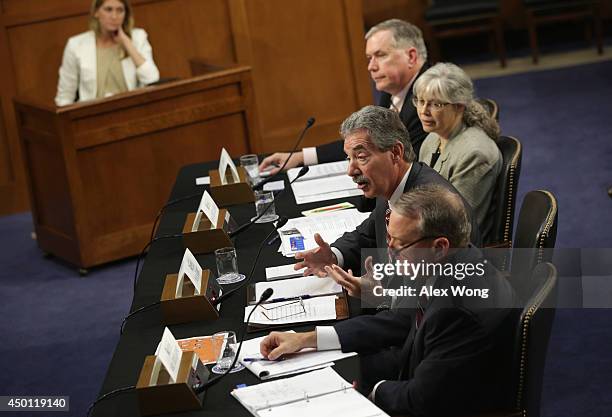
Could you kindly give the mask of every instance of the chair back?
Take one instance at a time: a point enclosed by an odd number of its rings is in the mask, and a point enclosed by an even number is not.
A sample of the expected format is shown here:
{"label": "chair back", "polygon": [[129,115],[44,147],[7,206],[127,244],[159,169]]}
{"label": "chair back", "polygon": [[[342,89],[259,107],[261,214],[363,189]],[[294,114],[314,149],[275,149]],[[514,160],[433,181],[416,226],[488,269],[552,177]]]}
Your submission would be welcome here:
{"label": "chair back", "polygon": [[484,107],[488,112],[490,116],[494,118],[498,123],[499,121],[499,107],[496,101],[492,99],[488,98],[479,98],[475,100]]}
{"label": "chair back", "polygon": [[552,258],[552,250],[545,250],[555,248],[558,215],[557,210],[557,200],[551,192],[545,190],[529,191],[525,196],[522,203],[514,239],[512,259],[510,271],[514,277],[527,277],[537,264],[543,262],[550,262]]}
{"label": "chair back", "polygon": [[496,244],[504,242],[511,243],[513,236],[513,229],[514,215],[516,203],[516,194],[520,175],[522,152],[522,146],[519,140],[513,137],[502,136],[496,141],[502,156],[502,168],[497,181],[483,229],[483,239],[486,245]]}
{"label": "chair back", "polygon": [[520,411],[523,417],[539,417],[543,377],[549,340],[554,319],[557,295],[557,270],[551,263],[545,262],[537,265],[532,272],[529,280],[532,284],[532,290],[521,312],[516,330],[514,364],[514,378],[516,393],[516,409]]}

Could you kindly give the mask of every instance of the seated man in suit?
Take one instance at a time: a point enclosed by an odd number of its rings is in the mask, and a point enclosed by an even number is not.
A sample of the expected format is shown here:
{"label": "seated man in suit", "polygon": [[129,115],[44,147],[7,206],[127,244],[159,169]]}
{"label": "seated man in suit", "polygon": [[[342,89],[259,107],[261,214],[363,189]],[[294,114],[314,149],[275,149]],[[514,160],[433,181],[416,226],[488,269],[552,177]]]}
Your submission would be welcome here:
{"label": "seated man in suit", "polygon": [[[378,102],[379,106],[392,109],[398,112],[402,121],[409,131],[413,148],[418,157],[420,146],[426,135],[419,120],[415,109],[411,102],[412,98],[412,86],[415,80],[428,68],[427,61],[427,52],[421,30],[410,23],[397,19],[392,19],[383,22],[371,28],[366,35],[366,55],[368,62],[368,70],[377,90],[382,93]],[[289,169],[301,165],[311,165],[342,160],[344,157],[341,139],[328,144],[310,148],[306,148],[293,154],[285,169]],[[274,165],[281,166],[290,155],[284,152],[271,155],[264,159],[260,165],[260,171]],[[278,172],[278,167],[271,170],[272,175]]]}
{"label": "seated man in suit", "polygon": [[[513,308],[516,302],[512,289],[503,276],[484,260],[480,251],[469,243],[470,226],[464,203],[458,195],[439,185],[425,185],[403,194],[394,205],[389,220],[389,251],[392,266],[397,259],[415,264],[423,260],[432,265],[441,264],[445,266],[444,273],[417,274],[410,287],[415,288],[415,295],[401,297],[394,308],[371,315],[357,316],[330,326],[317,326],[315,331],[300,333],[273,332],[261,341],[260,352],[266,359],[274,360],[307,347],[323,350],[340,349],[345,352],[355,351],[360,354],[362,376],[358,388],[376,404],[390,414],[408,414],[414,416],[452,416],[510,407],[513,399],[510,388],[513,340],[516,320]],[[486,297],[454,294],[451,286],[464,286],[475,292],[487,290]],[[461,276],[458,267],[470,264],[484,271],[483,275]],[[338,272],[328,267],[331,276]],[[448,265],[457,266],[446,273]],[[429,289],[425,295],[423,289]]]}
{"label": "seated man in suit", "polygon": [[[302,259],[295,266],[296,270],[306,266],[305,275],[326,276],[325,266],[336,264],[345,269],[357,272],[361,270],[360,258],[362,249],[371,248],[385,248],[387,244],[386,220],[389,211],[402,194],[419,185],[438,184],[454,193],[459,193],[449,182],[424,163],[416,162],[416,156],[412,148],[408,132],[396,112],[379,106],[367,106],[348,117],[343,123],[340,130],[341,135],[344,139],[344,150],[349,160],[348,173],[368,198],[376,198],[376,207],[370,216],[352,232],[346,233],[329,246],[317,233],[315,240],[319,247],[309,251],[296,254],[296,259]],[[472,226],[471,242],[480,245],[480,234],[469,204],[462,198]]]}

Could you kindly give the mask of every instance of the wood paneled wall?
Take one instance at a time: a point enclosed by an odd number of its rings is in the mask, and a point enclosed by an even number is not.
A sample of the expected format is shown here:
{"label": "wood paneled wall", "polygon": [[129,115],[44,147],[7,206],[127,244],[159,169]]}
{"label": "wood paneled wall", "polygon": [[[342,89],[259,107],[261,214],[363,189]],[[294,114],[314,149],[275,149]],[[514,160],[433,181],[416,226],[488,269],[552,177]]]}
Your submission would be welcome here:
{"label": "wood paneled wall", "polygon": [[[147,30],[156,62],[162,77],[191,77],[189,60],[206,60],[211,62],[244,64],[252,67],[261,143],[255,145],[253,151],[263,152],[290,148],[309,115],[316,117],[317,122],[306,138],[304,145],[322,143],[336,138],[339,124],[351,112],[372,101],[364,54],[362,0],[202,0],[132,0],[136,25]],[[51,104],[56,90],[58,69],[67,38],[87,30],[89,0],[0,0],[0,87],[0,214],[26,210],[28,206],[25,176],[18,140],[12,99],[16,96],[26,96]],[[217,159],[212,155],[202,159]]]}

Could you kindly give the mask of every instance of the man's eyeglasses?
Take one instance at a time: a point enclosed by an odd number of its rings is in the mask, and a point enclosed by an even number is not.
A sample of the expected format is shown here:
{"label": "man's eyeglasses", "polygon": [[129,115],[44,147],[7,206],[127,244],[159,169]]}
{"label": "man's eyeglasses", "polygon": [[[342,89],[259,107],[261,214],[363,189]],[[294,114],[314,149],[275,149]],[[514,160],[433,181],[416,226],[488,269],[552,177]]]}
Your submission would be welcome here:
{"label": "man's eyeglasses", "polygon": [[399,258],[402,251],[403,251],[422,241],[429,239],[436,239],[445,236],[424,236],[406,245],[404,245],[399,248],[393,248],[389,247],[388,250],[389,257],[391,260],[395,260]]}
{"label": "man's eyeglasses", "polygon": [[453,103],[442,102],[436,101],[430,101],[424,100],[414,96],[412,100],[413,105],[418,109],[422,109],[428,106],[432,112],[439,112],[443,110],[446,106]]}

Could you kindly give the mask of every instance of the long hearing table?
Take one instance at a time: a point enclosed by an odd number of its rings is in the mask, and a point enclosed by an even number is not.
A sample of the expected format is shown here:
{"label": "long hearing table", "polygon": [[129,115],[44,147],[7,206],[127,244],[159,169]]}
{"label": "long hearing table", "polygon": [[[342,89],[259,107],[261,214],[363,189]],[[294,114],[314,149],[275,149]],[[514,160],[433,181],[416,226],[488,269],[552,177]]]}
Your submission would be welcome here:
{"label": "long hearing table", "polygon": [[[161,310],[157,307],[134,316],[128,321],[117,345],[100,391],[100,396],[115,389],[135,385],[146,356],[154,354],[163,332]],[[177,273],[185,249],[181,238],[161,239],[154,243],[145,259],[136,285],[134,301],[129,311],[160,301],[165,275]],[[235,374],[230,374],[206,392],[201,410],[167,415],[186,416],[250,416],[249,412],[229,394],[239,384],[253,385],[262,382],[246,369]],[[222,303],[219,319],[209,322],[201,321],[169,326],[176,339],[198,336],[209,335],[222,330],[235,330],[239,336],[244,329],[243,316],[246,303],[246,289],[245,287]],[[251,269],[258,247],[262,240],[272,229],[272,224],[254,224],[251,228],[233,239],[237,251],[239,271],[246,274]],[[371,209],[371,202],[362,197],[354,197],[309,204],[297,205],[284,174],[286,191],[275,198],[276,213],[291,218],[301,216],[301,211],[348,200],[362,211]],[[180,170],[168,201],[205,191],[209,186],[196,186],[195,178],[208,175],[209,169],[216,169],[216,162],[187,165]],[[92,416],[136,416],[140,414],[136,391],[132,390],[104,400],[96,405]],[[156,236],[161,236],[181,233],[186,214],[197,209],[199,198],[195,197],[170,206],[164,211]],[[278,243],[270,246],[265,244],[251,282],[265,281],[265,267],[290,263],[290,259],[277,252]],[[359,372],[359,361],[356,356],[336,362],[334,367],[348,382],[357,379]],[[247,222],[256,213],[253,203],[229,207],[230,214],[239,225]],[[214,254],[196,255],[203,268],[211,270],[216,277]],[[247,334],[247,339],[264,335],[269,331],[262,331]],[[294,327],[296,331],[311,330],[315,325]],[[350,305],[352,314],[358,306],[352,301]],[[225,292],[235,286],[224,286]]]}

